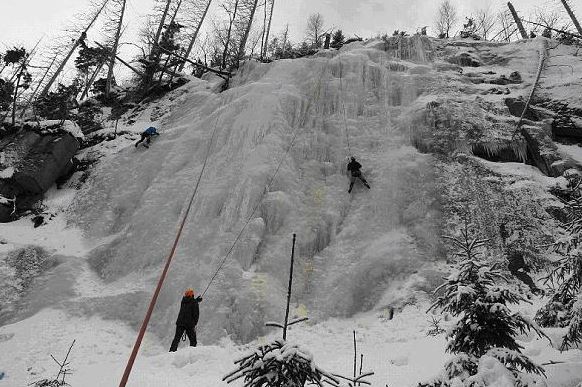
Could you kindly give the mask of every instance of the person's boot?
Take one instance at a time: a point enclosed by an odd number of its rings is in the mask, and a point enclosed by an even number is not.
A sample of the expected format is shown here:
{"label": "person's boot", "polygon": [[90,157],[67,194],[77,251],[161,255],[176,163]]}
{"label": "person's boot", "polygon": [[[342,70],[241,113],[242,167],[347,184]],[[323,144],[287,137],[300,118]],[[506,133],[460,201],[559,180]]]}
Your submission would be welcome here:
{"label": "person's boot", "polygon": [[352,189],[354,185],[354,183],[350,183],[349,190],[348,188],[348,193],[351,193]]}
{"label": "person's boot", "polygon": [[362,179],[362,183],[369,189],[371,188],[367,181]]}

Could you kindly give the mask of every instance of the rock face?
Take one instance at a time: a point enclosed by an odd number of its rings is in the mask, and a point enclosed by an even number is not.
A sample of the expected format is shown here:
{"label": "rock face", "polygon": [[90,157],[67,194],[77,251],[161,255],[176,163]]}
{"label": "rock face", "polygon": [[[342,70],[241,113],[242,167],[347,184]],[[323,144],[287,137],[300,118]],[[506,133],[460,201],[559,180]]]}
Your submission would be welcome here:
{"label": "rock face", "polygon": [[[8,200],[16,197],[16,203],[17,209],[21,210],[30,205],[40,198],[43,193],[47,191],[62,174],[67,172],[72,158],[79,148],[79,143],[74,136],[67,132],[59,133],[42,134],[29,130],[23,130],[15,134],[0,140],[0,195]],[[10,220],[13,209],[13,202],[0,204],[0,222],[6,222]]]}
{"label": "rock face", "polygon": [[[526,106],[526,102],[521,99],[513,98],[506,98],[505,103],[509,110],[512,115],[517,117],[521,116]],[[524,118],[533,121],[538,121],[539,118],[535,111],[530,107],[528,107],[524,115]]]}
{"label": "rock face", "polygon": [[527,142],[528,148],[528,156],[532,158],[535,164],[541,172],[548,176],[555,177],[561,176],[567,169],[574,167],[574,165],[570,165],[560,157],[557,147],[546,132],[541,127],[525,125],[521,130],[521,133]]}

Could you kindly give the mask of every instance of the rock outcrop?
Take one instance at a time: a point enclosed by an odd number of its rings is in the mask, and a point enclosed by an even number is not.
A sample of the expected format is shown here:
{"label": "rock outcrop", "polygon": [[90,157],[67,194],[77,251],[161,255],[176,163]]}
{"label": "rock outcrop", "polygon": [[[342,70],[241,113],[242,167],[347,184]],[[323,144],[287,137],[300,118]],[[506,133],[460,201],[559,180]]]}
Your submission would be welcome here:
{"label": "rock outcrop", "polygon": [[16,211],[28,210],[51,187],[60,176],[69,172],[72,166],[71,160],[79,148],[79,143],[73,135],[66,131],[47,133],[24,129],[17,133],[0,140],[0,198],[4,198],[0,203],[0,222],[6,222],[11,220],[15,209],[13,200],[16,199]]}

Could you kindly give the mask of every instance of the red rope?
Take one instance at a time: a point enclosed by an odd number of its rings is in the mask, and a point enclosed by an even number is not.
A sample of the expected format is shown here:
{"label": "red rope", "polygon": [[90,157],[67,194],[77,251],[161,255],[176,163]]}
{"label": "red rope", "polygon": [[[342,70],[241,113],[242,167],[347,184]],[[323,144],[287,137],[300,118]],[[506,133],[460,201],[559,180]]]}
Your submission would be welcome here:
{"label": "red rope", "polygon": [[160,292],[176,250],[183,230],[194,200],[196,194],[203,174],[205,169],[216,130],[218,119],[217,117],[210,142],[202,168],[192,195],[182,220],[170,252],[166,260],[166,263],[157,284],[156,288],[141,326],[123,375],[119,385],[119,387],[125,387],[129,378],[130,374],[148,325]]}

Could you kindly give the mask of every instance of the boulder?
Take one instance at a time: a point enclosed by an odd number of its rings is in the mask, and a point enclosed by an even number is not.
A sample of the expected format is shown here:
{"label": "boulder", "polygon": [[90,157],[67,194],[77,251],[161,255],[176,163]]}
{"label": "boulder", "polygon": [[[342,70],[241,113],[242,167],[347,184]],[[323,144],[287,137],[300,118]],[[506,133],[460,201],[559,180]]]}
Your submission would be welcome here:
{"label": "boulder", "polygon": [[528,148],[528,155],[533,161],[540,171],[548,176],[555,177],[561,176],[566,170],[572,167],[560,157],[557,147],[543,128],[536,126],[522,126],[521,133],[527,142]]}
{"label": "boulder", "polygon": [[[35,204],[50,187],[54,184],[56,180],[70,169],[71,160],[79,148],[79,143],[73,135],[66,131],[56,131],[49,133],[39,133],[35,131],[25,129],[4,138],[0,142],[0,196],[9,199],[16,197],[17,210],[22,211],[33,208]],[[12,205],[0,205],[0,222],[7,222],[12,220]]]}
{"label": "boulder", "polygon": [[552,133],[554,137],[561,139],[566,139],[571,140],[578,143],[582,142],[582,120],[576,120],[566,115],[559,115],[552,123]]}
{"label": "boulder", "polygon": [[[505,103],[509,110],[512,115],[517,117],[521,117],[523,111],[525,110],[526,102],[521,99],[511,98],[505,98]],[[537,121],[540,119],[537,113],[529,106],[525,113],[524,118],[533,121]]]}
{"label": "boulder", "polygon": [[12,216],[13,207],[9,205],[1,204],[0,205],[0,222],[4,223],[7,222],[11,220]]}
{"label": "boulder", "polygon": [[450,63],[465,67],[480,67],[481,63],[479,59],[474,55],[468,52],[462,52],[448,57],[446,60]]}
{"label": "boulder", "polygon": [[28,154],[17,163],[16,171],[13,178],[18,185],[22,187],[24,191],[35,194],[44,193],[49,189],[59,176],[61,176],[72,158],[79,148],[79,143],[71,134],[67,133],[60,136],[48,135],[40,137]]}

